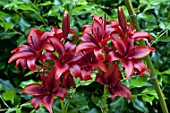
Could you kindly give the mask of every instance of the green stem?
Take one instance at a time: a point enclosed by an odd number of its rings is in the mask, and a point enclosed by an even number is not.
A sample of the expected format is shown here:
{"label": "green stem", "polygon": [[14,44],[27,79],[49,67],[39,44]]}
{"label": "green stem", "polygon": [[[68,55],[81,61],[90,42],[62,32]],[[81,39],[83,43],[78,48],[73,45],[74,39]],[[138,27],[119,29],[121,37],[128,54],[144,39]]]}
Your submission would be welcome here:
{"label": "green stem", "polygon": [[103,113],[107,113],[108,112],[107,103],[107,94],[106,96],[107,89],[107,85],[104,85],[104,90],[103,99],[104,97],[103,106]]}
{"label": "green stem", "polygon": [[67,113],[65,112],[64,101],[63,100],[60,100],[62,111],[62,113]]}
{"label": "green stem", "polygon": [[[151,60],[150,56],[149,55],[145,57],[146,62],[148,67],[151,71],[151,73],[150,77],[153,81],[154,86],[156,90],[157,94],[159,98],[160,103],[163,113],[169,113],[167,107],[163,94],[163,93],[159,85],[159,83],[156,76],[154,67]],[[128,10],[130,16],[132,20],[133,21],[134,21],[136,26],[135,26],[137,31],[140,31],[140,29],[139,25],[137,21],[137,18],[132,5],[130,0],[124,0],[125,3]],[[144,41],[140,41],[140,43],[142,46],[146,46],[145,42]]]}
{"label": "green stem", "polygon": [[10,108],[1,95],[0,96],[0,97],[4,104],[8,109]]}

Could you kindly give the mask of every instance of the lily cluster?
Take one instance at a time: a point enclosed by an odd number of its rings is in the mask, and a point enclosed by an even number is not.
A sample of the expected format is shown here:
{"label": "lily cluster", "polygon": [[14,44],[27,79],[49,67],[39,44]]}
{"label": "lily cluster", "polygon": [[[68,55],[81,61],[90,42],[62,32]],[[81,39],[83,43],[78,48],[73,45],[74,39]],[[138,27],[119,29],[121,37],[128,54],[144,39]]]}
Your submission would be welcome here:
{"label": "lily cluster", "polygon": [[[71,87],[74,87],[74,79],[78,77],[82,80],[85,81],[92,79],[91,74],[97,70],[98,72],[96,75],[96,81],[103,85],[108,85],[108,91],[111,95],[111,99],[114,100],[116,96],[126,97],[131,100],[132,98],[130,90],[126,86],[121,83],[122,78],[123,80],[122,72],[124,72],[127,79],[136,74],[143,76],[145,72],[149,70],[141,60],[151,52],[155,51],[148,41],[147,37],[153,40],[153,37],[149,33],[145,32],[138,32],[133,28],[132,28],[130,23],[127,22],[121,7],[118,7],[118,21],[112,20],[106,22],[106,16],[103,18],[93,14],[93,20],[92,25],[86,25],[82,27],[83,31],[81,38],[80,36],[81,42],[77,46],[76,44],[78,41],[78,36],[76,35],[76,31],[70,28],[70,21],[68,12],[65,12],[62,23],[62,29],[58,29],[55,24],[50,32],[43,32],[39,30],[32,28],[29,33],[26,44],[20,46],[12,50],[13,55],[11,57],[8,62],[9,63],[16,61],[15,69],[19,70],[18,66],[21,65],[21,67],[25,69],[27,68],[34,72],[37,71],[40,75],[43,84],[31,84],[25,87],[21,92],[33,95],[34,97],[31,101],[31,105],[36,109],[38,109],[41,102],[49,112],[52,113],[52,106],[55,95],[56,96],[63,100],[67,94],[67,90]],[[147,46],[139,46],[136,42],[140,40],[144,40],[147,44]]]}

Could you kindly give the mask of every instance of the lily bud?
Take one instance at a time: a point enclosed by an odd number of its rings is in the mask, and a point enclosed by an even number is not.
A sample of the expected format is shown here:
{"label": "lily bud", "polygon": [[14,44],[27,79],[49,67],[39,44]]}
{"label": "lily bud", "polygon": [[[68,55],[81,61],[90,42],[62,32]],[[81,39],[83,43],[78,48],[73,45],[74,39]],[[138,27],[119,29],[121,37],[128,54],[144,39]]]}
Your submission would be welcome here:
{"label": "lily bud", "polygon": [[63,16],[62,25],[62,29],[64,37],[64,39],[66,39],[69,33],[70,27],[70,19],[69,15],[67,11],[66,10]]}
{"label": "lily bud", "polygon": [[127,22],[123,11],[121,7],[118,7],[118,20],[121,27],[124,33],[126,33],[127,29]]}

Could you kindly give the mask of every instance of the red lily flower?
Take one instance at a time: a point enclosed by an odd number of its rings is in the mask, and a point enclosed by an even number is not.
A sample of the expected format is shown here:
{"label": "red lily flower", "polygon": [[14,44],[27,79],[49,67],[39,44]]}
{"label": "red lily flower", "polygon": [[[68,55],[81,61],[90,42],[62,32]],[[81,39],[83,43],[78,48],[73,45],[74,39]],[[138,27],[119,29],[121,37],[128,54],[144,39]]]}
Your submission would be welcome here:
{"label": "red lily flower", "polygon": [[[133,74],[134,70],[140,74],[140,75],[144,75],[144,71],[147,70],[148,70],[144,64],[144,63],[139,60],[140,58],[144,58],[146,56],[150,54],[148,53],[155,51],[155,50],[150,44],[146,38],[147,37],[148,37],[153,40],[153,38],[149,33],[145,32],[136,32],[136,30],[130,27],[127,22],[122,9],[120,6],[118,10],[118,15],[119,25],[115,24],[113,24],[110,26],[118,30],[118,35],[116,35],[112,34],[112,41],[116,49],[115,51],[111,51],[107,56],[108,60],[111,62],[116,60],[120,60],[125,69],[126,74],[126,78],[129,79],[132,74]],[[146,47],[144,46],[135,46],[135,42],[139,40],[143,40],[146,41],[147,45]],[[111,22],[114,23],[116,22]]]}
{"label": "red lily flower", "polygon": [[125,86],[126,85],[121,84],[120,80],[122,79],[121,72],[120,73],[118,64],[113,64],[108,70],[107,72],[100,72],[97,74],[96,81],[97,81],[101,84],[104,85],[108,85],[108,91],[111,95],[111,99],[114,100],[116,96],[126,97],[127,98],[131,100],[132,98],[130,90]]}
{"label": "red lily flower", "polygon": [[[101,17],[94,15],[93,20],[92,26],[88,25],[86,25],[82,28],[84,29],[83,33],[81,37],[82,43],[79,44],[76,49],[76,53],[77,53],[83,50],[84,51],[89,52],[93,52],[96,57],[96,59],[100,61],[104,61],[105,60],[105,56],[103,50],[109,47],[105,44],[110,40],[111,40],[110,34],[113,32],[114,32],[114,28],[109,28],[109,25],[106,26],[106,20],[101,18]],[[107,70],[102,70],[105,71]]]}
{"label": "red lily flower", "polygon": [[[68,72],[66,71],[70,71],[74,76],[76,76],[80,73],[82,73],[79,70],[80,67],[79,66],[76,62],[80,59],[81,59],[82,55],[79,53],[80,54],[75,54],[75,47],[76,45],[68,41],[64,44],[62,44],[62,42],[56,38],[54,37],[50,37],[48,40],[50,41],[58,55],[58,57],[54,60],[55,64],[54,64],[56,79],[59,79],[62,75],[63,74]],[[78,69],[75,69],[76,68]]]}
{"label": "red lily flower", "polygon": [[75,42],[78,38],[76,34],[76,31],[75,30],[70,28],[70,19],[69,15],[67,11],[66,10],[63,16],[62,25],[62,29],[58,29],[56,25],[55,24],[51,31],[52,33],[53,31],[54,35],[53,37],[55,37],[60,40],[63,41],[72,37],[73,36],[75,40]]}
{"label": "red lily flower", "polygon": [[[25,69],[27,63],[28,67],[31,71],[35,71],[36,69],[36,63],[35,65],[36,60],[40,60],[41,59],[42,51],[42,50],[53,51],[54,49],[51,45],[44,40],[44,33],[39,30],[34,30],[36,29],[32,28],[29,33],[27,41],[28,42],[24,45],[19,46],[21,47],[16,48],[10,52],[14,53],[16,53],[12,55],[9,60],[8,63],[10,63],[15,60],[16,60],[16,64],[15,66],[18,71],[18,65],[21,64],[21,66]],[[42,56],[46,56],[46,58],[50,59],[54,59],[54,55],[51,55],[51,54],[47,52],[47,53]]]}
{"label": "red lily flower", "polygon": [[31,105],[35,107],[33,108],[37,109],[35,110],[39,109],[39,105],[42,103],[45,107],[50,113],[53,113],[52,108],[53,101],[55,96],[59,97],[62,100],[64,100],[65,96],[66,96],[67,92],[65,89],[60,87],[60,79],[56,80],[55,77],[55,72],[56,71],[52,70],[48,73],[48,76],[46,76],[43,74],[41,74],[42,82],[42,84],[31,84],[25,87],[21,92],[22,93],[20,94],[25,93],[35,96],[34,97],[31,101]]}
{"label": "red lily flower", "polygon": [[117,60],[120,60],[121,61],[123,66],[125,67],[126,77],[128,80],[133,73],[135,68],[137,71],[138,69],[138,73],[141,74],[146,70],[147,70],[146,66],[144,65],[145,64],[138,59],[143,58],[146,56],[152,51],[154,50],[149,47],[141,46],[134,46],[134,43],[131,43],[131,45],[128,44],[130,44],[127,40],[126,42],[122,39],[118,37],[114,36],[116,37],[114,37],[112,42],[113,42],[117,50],[117,51],[114,52],[114,51],[109,52],[108,56],[107,57],[110,62]]}

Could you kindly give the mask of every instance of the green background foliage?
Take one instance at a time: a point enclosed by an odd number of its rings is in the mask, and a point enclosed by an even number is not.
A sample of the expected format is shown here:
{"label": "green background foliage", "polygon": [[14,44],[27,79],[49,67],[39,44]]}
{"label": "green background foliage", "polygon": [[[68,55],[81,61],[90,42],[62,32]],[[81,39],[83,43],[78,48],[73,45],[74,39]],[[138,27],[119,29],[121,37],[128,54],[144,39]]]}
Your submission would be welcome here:
{"label": "green background foliage", "polygon": [[[69,12],[71,21],[71,27],[77,31],[77,35],[80,36],[82,32],[81,27],[86,24],[91,24],[92,20],[92,15],[95,14],[102,16],[106,14],[108,20],[113,19],[117,19],[117,10],[118,6],[122,6],[128,21],[130,21],[126,7],[124,5],[123,0],[50,0],[4,0],[0,2],[0,76],[0,111],[8,113],[16,112],[17,113],[43,113],[47,112],[42,105],[36,112],[30,104],[31,96],[26,94],[20,95],[22,88],[31,83],[40,82],[36,73],[32,73],[27,70],[21,70],[19,73],[15,68],[15,62],[8,64],[7,61],[11,55],[10,52],[13,48],[17,47],[26,42],[26,38],[31,27],[45,31],[49,31],[54,23],[55,21],[61,29],[61,22],[63,14],[66,9]],[[156,48],[156,52],[152,53],[151,56],[153,62],[156,70],[158,79],[166,99],[167,104],[170,111],[170,97],[169,99],[170,91],[170,43],[170,0],[132,0],[133,5],[138,16],[140,26],[142,31],[147,31],[156,39],[150,43]],[[138,113],[142,112],[147,113],[162,113],[156,92],[150,79],[148,76],[141,77],[135,76],[128,80],[121,81],[130,88],[134,99],[132,101],[122,98],[117,97],[113,102],[108,97],[107,104],[110,113],[122,113],[126,112],[131,113]],[[93,80],[85,82],[80,82],[80,80],[76,79],[76,88],[69,89],[69,93],[64,102],[67,109],[68,113],[102,113],[103,91],[103,86]],[[56,98],[53,105],[53,111],[56,113],[60,113],[62,112],[59,99]],[[93,76],[95,79],[95,73]],[[107,96],[110,97],[109,93]]]}

